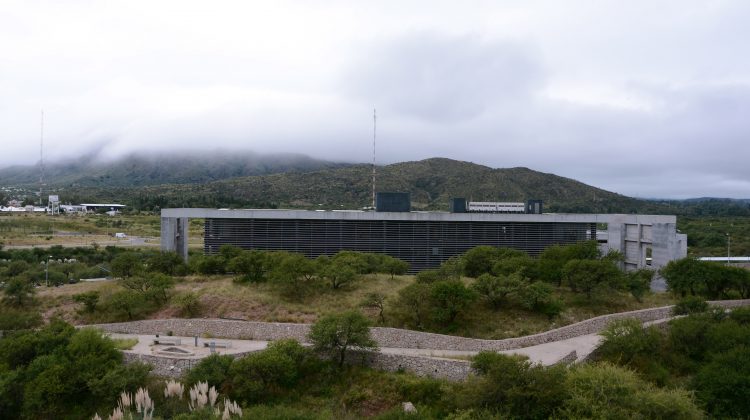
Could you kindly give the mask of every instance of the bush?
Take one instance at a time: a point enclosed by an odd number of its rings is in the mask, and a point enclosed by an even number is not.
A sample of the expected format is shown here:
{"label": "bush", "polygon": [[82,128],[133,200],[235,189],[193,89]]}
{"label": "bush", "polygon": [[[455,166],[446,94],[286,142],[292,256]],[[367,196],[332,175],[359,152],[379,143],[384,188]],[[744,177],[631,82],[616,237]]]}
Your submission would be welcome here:
{"label": "bush", "polygon": [[580,365],[571,371],[562,385],[568,389],[569,397],[565,401],[559,415],[569,418],[648,418],[671,419],[702,419],[703,414],[693,401],[689,392],[684,390],[662,390],[638,378],[634,372],[609,364],[605,363],[597,365]]}
{"label": "bush", "polygon": [[99,299],[99,292],[95,291],[90,291],[79,294],[74,295],[73,297],[75,301],[83,304],[83,311],[90,314],[95,312]]}
{"label": "bush", "polygon": [[475,379],[470,379],[458,402],[466,408],[480,407],[498,410],[501,418],[550,418],[568,395],[565,386],[566,367],[560,366],[547,368],[516,356],[509,356],[492,352],[482,352],[473,358],[472,366],[480,375]]}
{"label": "bush", "polygon": [[717,355],[709,363],[702,367],[694,378],[693,385],[697,392],[697,396],[703,403],[709,413],[718,418],[746,418],[750,417],[750,373],[750,348],[742,346]]}
{"label": "bush", "polygon": [[709,309],[709,304],[703,299],[699,297],[695,296],[689,296],[682,299],[676,303],[672,311],[674,315],[685,315],[701,313],[705,312]]}
{"label": "bush", "polygon": [[230,368],[232,394],[239,400],[249,402],[265,401],[280,396],[284,391],[293,388],[306,373],[310,364],[311,352],[293,340],[281,340],[270,344],[266,350],[246,356],[233,362]]}
{"label": "bush", "polygon": [[347,350],[352,348],[364,350],[377,350],[377,343],[370,337],[370,321],[358,311],[350,311],[342,313],[324,316],[312,325],[309,335],[309,339],[313,344],[315,350],[328,356],[340,366],[344,363]]}
{"label": "bush", "polygon": [[192,318],[200,315],[202,308],[201,302],[196,294],[192,292],[187,292],[176,296],[172,299],[175,305],[180,311],[180,315],[184,317],[188,317]]}
{"label": "bush", "polygon": [[203,359],[189,370],[183,377],[183,381],[187,387],[191,387],[199,382],[207,382],[209,386],[212,386],[224,392],[228,389],[231,367],[234,360],[231,356],[212,354]]}
{"label": "bush", "polygon": [[434,283],[430,286],[430,304],[431,316],[434,321],[441,324],[450,324],[454,322],[458,315],[465,311],[476,298],[475,292],[467,287],[459,280],[454,280],[450,281],[441,281]]}
{"label": "bush", "polygon": [[516,293],[523,287],[523,280],[519,274],[514,274],[497,276],[493,276],[489,274],[482,274],[471,287],[479,294],[479,296],[495,309],[499,308],[507,299],[509,295]]}

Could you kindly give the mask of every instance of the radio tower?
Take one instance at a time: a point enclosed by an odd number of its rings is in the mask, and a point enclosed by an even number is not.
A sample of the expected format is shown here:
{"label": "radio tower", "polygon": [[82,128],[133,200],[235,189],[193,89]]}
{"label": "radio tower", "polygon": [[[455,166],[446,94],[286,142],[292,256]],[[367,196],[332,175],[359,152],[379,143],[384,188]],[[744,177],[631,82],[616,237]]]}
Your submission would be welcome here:
{"label": "radio tower", "polygon": [[376,110],[374,107],[373,112],[373,150],[372,173],[372,207],[374,211],[376,204]]}
{"label": "radio tower", "polygon": [[44,113],[41,109],[40,133],[40,178],[39,182],[40,186],[39,193],[40,203],[40,207],[43,207],[43,198],[44,174],[43,148],[44,123]]}

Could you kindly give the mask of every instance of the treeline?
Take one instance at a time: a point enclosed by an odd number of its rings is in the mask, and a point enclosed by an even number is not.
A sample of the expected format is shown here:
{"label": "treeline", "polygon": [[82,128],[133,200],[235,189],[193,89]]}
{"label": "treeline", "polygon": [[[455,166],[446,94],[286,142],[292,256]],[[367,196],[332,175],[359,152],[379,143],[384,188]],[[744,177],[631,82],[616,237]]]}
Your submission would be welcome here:
{"label": "treeline", "polygon": [[750,298],[750,270],[743,268],[714,262],[702,261],[692,258],[684,258],[684,259],[672,261],[660,270],[660,274],[665,278],[670,291],[682,297],[688,296],[698,296],[710,299],[734,299],[738,298],[745,299]]}

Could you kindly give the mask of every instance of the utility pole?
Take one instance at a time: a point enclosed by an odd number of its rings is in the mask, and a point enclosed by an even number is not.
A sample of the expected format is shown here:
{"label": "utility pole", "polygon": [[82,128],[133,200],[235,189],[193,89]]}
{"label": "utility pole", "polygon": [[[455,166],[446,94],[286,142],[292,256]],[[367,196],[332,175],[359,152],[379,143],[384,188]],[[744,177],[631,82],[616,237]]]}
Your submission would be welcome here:
{"label": "utility pole", "polygon": [[729,233],[726,234],[727,238],[727,265],[731,264],[730,263],[730,249],[731,237]]}
{"label": "utility pole", "polygon": [[374,107],[373,112],[373,152],[372,175],[372,207],[375,211],[376,201],[376,110]]}

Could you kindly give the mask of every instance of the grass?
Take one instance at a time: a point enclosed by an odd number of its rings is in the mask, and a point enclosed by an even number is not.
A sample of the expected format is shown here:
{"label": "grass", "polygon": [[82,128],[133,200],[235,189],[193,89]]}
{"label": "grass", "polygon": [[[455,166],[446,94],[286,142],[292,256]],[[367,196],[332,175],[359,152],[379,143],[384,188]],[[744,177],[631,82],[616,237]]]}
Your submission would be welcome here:
{"label": "grass", "polygon": [[140,341],[136,338],[116,338],[112,340],[116,349],[121,350],[129,350],[136,345]]}
{"label": "grass", "polygon": [[[413,276],[397,276],[393,279],[388,275],[368,275],[349,287],[339,290],[323,288],[299,300],[288,299],[270,284],[236,284],[230,276],[191,276],[177,281],[173,295],[189,292],[196,293],[201,303],[202,311],[197,317],[216,318],[220,317],[269,322],[312,323],[325,314],[359,308],[377,325],[377,309],[362,308],[361,303],[368,293],[380,293],[386,296],[385,326],[403,328],[394,309],[399,290],[415,281]],[[542,332],[605,314],[674,304],[674,299],[669,293],[647,294],[640,303],[626,293],[617,293],[590,302],[583,296],[561,288],[558,292],[558,298],[565,302],[565,311],[558,317],[551,320],[544,315],[531,312],[514,305],[507,305],[495,311],[481,302],[475,303],[453,327],[434,332],[477,338],[498,339],[517,337]],[[67,285],[56,288],[41,288],[38,296],[47,318],[55,315],[76,323],[94,323],[100,321],[80,313],[81,304],[72,300],[75,294],[95,290],[100,292],[102,299],[120,289],[116,282],[98,282]],[[150,315],[150,318],[175,318],[180,316],[180,309],[169,302],[165,307]],[[474,280],[464,279],[468,284]]]}

